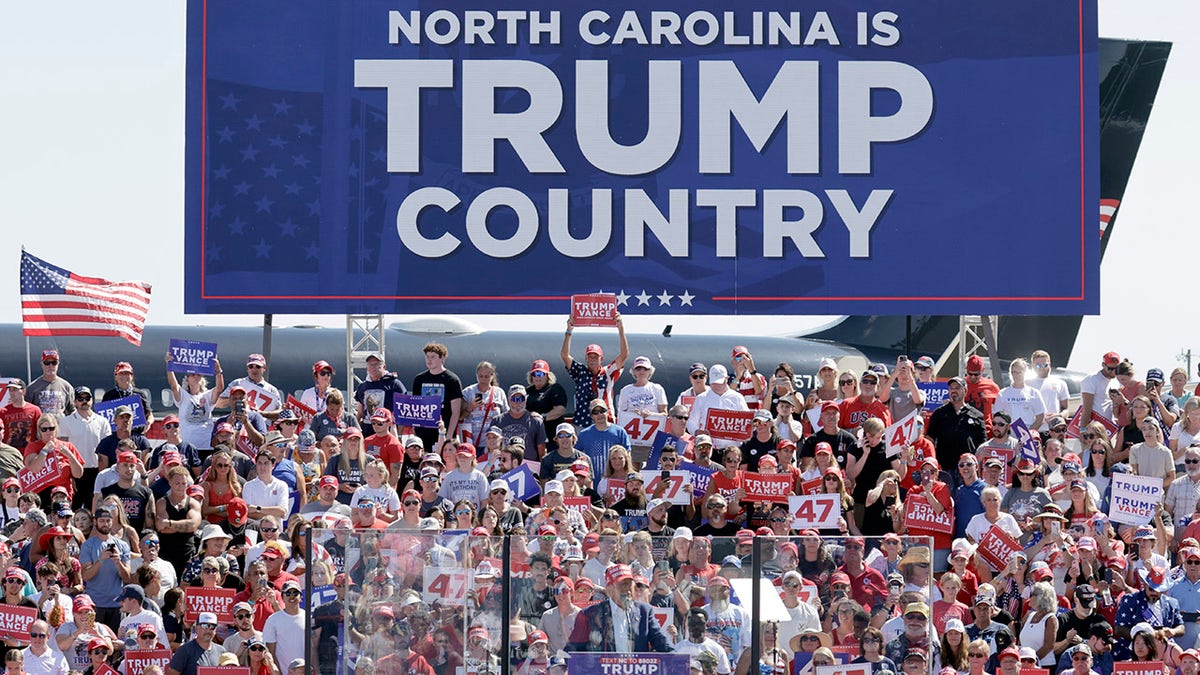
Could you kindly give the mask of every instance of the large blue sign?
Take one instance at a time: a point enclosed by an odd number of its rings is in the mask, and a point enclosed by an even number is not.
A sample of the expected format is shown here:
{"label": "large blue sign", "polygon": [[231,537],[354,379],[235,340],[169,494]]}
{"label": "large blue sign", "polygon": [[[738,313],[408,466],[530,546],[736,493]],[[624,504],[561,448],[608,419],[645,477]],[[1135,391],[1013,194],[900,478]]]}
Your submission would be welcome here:
{"label": "large blue sign", "polygon": [[460,0],[432,3],[374,0],[211,0],[188,3],[186,311],[221,313],[567,313],[572,293],[615,292],[623,313],[1077,314],[1098,312],[1098,73],[1095,1],[964,3],[953,0],[899,0],[884,7],[845,0],[800,6],[778,0],[742,5],[706,0],[585,4],[528,0],[498,10]]}

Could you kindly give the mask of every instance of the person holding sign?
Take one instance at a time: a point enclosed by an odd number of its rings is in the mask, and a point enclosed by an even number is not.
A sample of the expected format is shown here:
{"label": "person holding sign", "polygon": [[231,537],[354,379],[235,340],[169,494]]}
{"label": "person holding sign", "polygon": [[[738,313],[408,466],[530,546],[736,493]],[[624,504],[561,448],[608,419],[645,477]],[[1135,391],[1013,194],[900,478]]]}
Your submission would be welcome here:
{"label": "person holding sign", "polygon": [[[922,495],[932,512],[933,518],[937,519],[948,513],[953,523],[954,503],[949,487],[938,479],[940,468],[938,461],[935,457],[927,457],[920,463],[918,474],[920,481],[909,491],[907,500],[911,508],[914,496]],[[948,530],[941,528],[934,529],[929,525],[913,525],[912,521],[906,519],[906,529],[913,534],[933,536],[935,553],[933,563],[935,572],[945,571],[948,567],[948,558],[953,537],[953,526]]]}
{"label": "person holding sign", "polygon": [[[715,364],[709,368],[709,389],[703,394],[696,396],[691,408],[687,428],[690,433],[695,434],[706,425],[709,409],[744,411],[749,410],[746,400],[739,392],[731,388],[728,383],[728,372],[723,365]],[[714,448],[720,449],[739,445],[737,440],[715,439]]]}
{"label": "person holding sign", "polygon": [[43,503],[50,503],[48,497],[53,487],[65,487],[69,500],[75,489],[75,480],[83,475],[82,457],[70,442],[58,440],[58,420],[53,414],[43,414],[35,423],[36,439],[24,447],[24,474],[35,482],[25,484],[26,491],[37,491],[42,497]]}
{"label": "person holding sign", "polygon": [[167,381],[172,393],[173,401],[179,412],[181,434],[184,439],[200,450],[211,449],[214,425],[212,413],[225,386],[223,372],[219,360],[214,357],[213,362],[215,370],[215,387],[208,390],[206,378],[198,373],[186,373],[185,384],[182,390],[174,372],[170,367],[173,356],[168,351],[165,356],[167,367]]}
{"label": "person holding sign", "polygon": [[583,420],[589,419],[590,402],[597,398],[604,401],[607,409],[612,409],[615,384],[622,374],[624,365],[629,355],[629,348],[620,312],[614,312],[613,322],[617,329],[620,349],[618,356],[607,365],[603,365],[603,349],[597,344],[589,344],[585,351],[585,363],[579,363],[570,355],[571,337],[573,332],[574,318],[569,316],[560,354],[561,359],[575,384],[575,408],[574,419],[578,425]]}
{"label": "person holding sign", "polygon": [[234,387],[240,387],[247,396],[246,401],[249,408],[262,414],[266,419],[274,420],[282,409],[284,398],[279,389],[266,380],[264,376],[267,369],[265,358],[262,354],[255,353],[248,356],[246,366],[248,376],[235,379],[229,383],[229,388],[221,394],[221,398],[216,402],[216,407],[221,408],[235,404],[233,393]]}
{"label": "person holding sign", "polygon": [[[123,361],[117,363],[114,368],[114,378],[115,386],[104,392],[102,402],[107,402],[136,395],[141,399],[142,407],[146,420],[144,427],[135,428],[136,433],[144,433],[146,428],[153,424],[154,418],[150,399],[144,390],[139,390],[135,388],[133,367],[130,363]],[[78,400],[75,405],[78,407]]]}

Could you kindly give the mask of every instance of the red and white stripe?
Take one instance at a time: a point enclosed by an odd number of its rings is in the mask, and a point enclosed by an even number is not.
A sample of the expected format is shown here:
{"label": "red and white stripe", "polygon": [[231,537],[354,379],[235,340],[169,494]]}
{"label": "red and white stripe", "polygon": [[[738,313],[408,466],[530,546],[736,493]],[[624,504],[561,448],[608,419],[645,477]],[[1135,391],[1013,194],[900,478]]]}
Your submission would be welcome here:
{"label": "red and white stripe", "polygon": [[120,337],[135,345],[140,345],[149,307],[151,286],[141,281],[111,282],[102,279],[83,277],[72,274],[66,283],[66,294],[22,294],[22,306],[25,336],[111,336]]}
{"label": "red and white stripe", "polygon": [[1119,200],[1113,199],[1102,199],[1100,203],[1100,235],[1103,237],[1119,205]]}

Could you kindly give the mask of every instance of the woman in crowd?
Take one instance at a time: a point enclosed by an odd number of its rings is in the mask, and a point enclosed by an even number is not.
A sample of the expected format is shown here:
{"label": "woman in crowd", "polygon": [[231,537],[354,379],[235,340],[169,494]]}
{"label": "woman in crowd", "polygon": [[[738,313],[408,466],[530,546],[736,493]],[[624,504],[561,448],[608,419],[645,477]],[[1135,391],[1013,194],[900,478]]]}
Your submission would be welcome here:
{"label": "woman in crowd", "polygon": [[1038,467],[1030,459],[1023,459],[1019,461],[1013,476],[1011,487],[1002,499],[999,510],[1011,515],[1020,525],[1024,533],[1021,540],[1024,545],[1031,539],[1034,519],[1052,500],[1048,491],[1039,485]]}
{"label": "woman in crowd", "polygon": [[568,397],[565,388],[557,382],[556,377],[550,369],[548,362],[539,359],[534,362],[526,376],[527,390],[526,410],[542,415],[547,439],[547,452],[558,449],[554,433],[558,424],[564,421],[568,403]]}
{"label": "woman in crowd", "polygon": [[1088,424],[1085,434],[1092,430],[1092,437],[1090,444],[1081,436],[1081,440],[1087,445],[1083,459],[1084,463],[1084,473],[1088,481],[1095,486],[1101,495],[1106,495],[1111,479],[1111,467],[1114,462],[1112,458],[1114,452],[1112,444],[1105,433],[1098,433],[1091,429],[1092,425],[1104,428],[1098,423]]}
{"label": "woman in crowd", "polygon": [[966,632],[965,626],[962,620],[955,618],[947,621],[944,629],[941,633],[940,646],[941,664],[945,667],[949,667],[959,672],[965,672],[968,668],[969,639]]}
{"label": "woman in crowd", "polygon": [[240,659],[240,665],[249,667],[249,675],[281,675],[281,671],[262,638],[256,635],[245,642],[245,650]]}
{"label": "woman in crowd", "polygon": [[475,514],[475,506],[468,500],[464,499],[459,501],[453,506],[454,523],[449,529],[471,531],[476,525],[474,516]]}
{"label": "woman in crowd", "polygon": [[986,668],[991,652],[991,647],[988,642],[982,639],[975,639],[970,642],[967,647],[968,662],[967,675],[990,675]]}
{"label": "woman in crowd", "polygon": [[853,370],[844,370],[838,377],[838,395],[834,401],[838,402],[855,398],[860,395],[858,383],[858,376]]}
{"label": "woman in crowd", "polygon": [[613,494],[610,490],[617,488],[623,489],[628,474],[635,470],[628,450],[622,446],[615,445],[609,448],[608,460],[605,465],[605,475],[599,482],[598,491],[603,497],[605,505],[610,506],[618,500],[613,498]]}
{"label": "woman in crowd", "polygon": [[818,587],[822,606],[828,606],[832,596],[830,580],[837,568],[825,542],[815,530],[806,530],[801,534],[802,538],[797,569],[805,580],[815,583]]}
{"label": "woman in crowd", "polygon": [[1188,373],[1183,367],[1178,367],[1173,369],[1169,376],[1170,390],[1170,395],[1176,399],[1178,405],[1181,409],[1185,407],[1188,400],[1193,397],[1193,392],[1186,390],[1186,386],[1188,382]]}
{"label": "woman in crowd", "polygon": [[172,356],[169,351],[165,358],[167,365],[167,378],[174,403],[179,411],[180,433],[182,439],[200,450],[206,450],[212,447],[213,425],[212,412],[225,386],[222,368],[218,359],[213,359],[215,370],[215,387],[208,390],[206,377],[196,373],[186,373],[184,385],[181,389],[174,372],[169,369]]}
{"label": "woman in crowd", "polygon": [[788,650],[778,643],[779,633],[778,622],[763,622],[760,626],[761,642],[758,668],[751,670],[750,649],[744,649],[741,654],[734,670],[734,675],[787,675],[792,656]]}
{"label": "woman in crowd", "polygon": [[336,456],[330,457],[324,474],[335,476],[339,482],[339,491],[336,498],[339,503],[350,505],[354,493],[364,482],[363,474],[368,458],[364,457],[361,431],[354,427],[348,427],[343,437],[343,445],[341,453]]}
{"label": "woman in crowd", "polygon": [[1028,598],[1034,581],[1029,575],[1029,558],[1024,551],[1019,551],[1012,554],[1007,565],[990,583],[998,590],[994,605],[1016,619],[1020,619],[1022,614],[1023,600]]}
{"label": "woman in crowd", "polygon": [[1065,511],[1064,516],[1071,527],[1080,526],[1089,521],[1092,516],[1100,512],[1096,505],[1084,479],[1075,478],[1068,487],[1070,499],[1070,503]]}
{"label": "woman in crowd", "polygon": [[1032,649],[1036,652],[1039,665],[1043,667],[1054,667],[1058,662],[1053,648],[1058,630],[1058,621],[1056,613],[1058,608],[1057,597],[1053,586],[1043,581],[1033,584],[1029,594],[1029,611],[1021,626],[1018,636],[1021,645]]}
{"label": "woman in crowd", "polygon": [[205,480],[201,484],[203,488],[202,513],[207,522],[229,527],[228,516],[228,504],[235,498],[239,498],[241,493],[241,480],[234,471],[232,456],[229,451],[222,449],[212,453],[209,469],[204,476]]}
{"label": "woman in crowd", "polygon": [[[1135,445],[1144,441],[1144,432],[1143,421],[1150,417],[1153,407],[1151,401],[1146,396],[1140,395],[1132,397],[1128,405],[1127,421],[1118,431],[1114,440],[1114,446],[1121,452],[1126,452]],[[1118,460],[1123,461],[1124,457],[1118,456]]]}
{"label": "woman in crowd", "polygon": [[[774,376],[768,383],[768,397],[770,401],[770,411],[773,418],[778,416],[778,401],[786,397],[790,397],[794,400],[799,400],[799,393],[795,389],[795,371],[789,363],[781,362],[775,368]],[[795,418],[798,423],[800,418]],[[793,405],[793,410],[797,406]]]}
{"label": "woman in crowd", "polygon": [[55,635],[55,640],[60,650],[67,659],[72,671],[82,671],[90,665],[89,653],[89,642],[98,638],[113,641],[117,639],[113,630],[106,625],[96,621],[96,610],[92,599],[86,594],[76,595],[73,604],[73,621],[65,623],[59,627]]}
{"label": "woman in crowd", "polygon": [[1002,501],[1000,490],[995,487],[987,487],[981,493],[980,497],[984,508],[984,512],[976,515],[970,520],[965,530],[966,536],[973,542],[978,543],[987,531],[997,525],[1001,530],[1013,537],[1019,539],[1023,534],[1019,524],[1013,516],[1000,510]]}
{"label": "woman in crowd", "polygon": [[884,646],[883,636],[880,630],[873,626],[869,626],[864,631],[859,640],[859,656],[853,660],[851,664],[866,663],[871,664],[872,675],[879,675],[882,671],[899,672],[893,661],[885,656],[883,652]]}
{"label": "woman in crowd", "polygon": [[54,525],[39,537],[39,545],[46,554],[35,564],[35,573],[48,563],[53,563],[59,571],[58,582],[63,592],[71,595],[75,595],[83,591],[83,582],[81,574],[81,565],[78,559],[70,553],[69,547],[73,536],[61,528]]}
{"label": "woman in crowd", "polygon": [[485,360],[478,363],[475,370],[477,381],[463,389],[464,415],[462,427],[467,440],[477,445],[482,445],[486,432],[498,418],[508,412],[508,401],[504,390],[499,387],[494,364]]}
{"label": "woman in crowd", "polygon": [[124,507],[119,496],[115,494],[111,494],[100,501],[100,506],[109,508],[114,515],[114,520],[111,531],[112,536],[122,540],[130,547],[131,553],[134,557],[141,557],[139,532],[130,525]]}
{"label": "woman in crowd", "polygon": [[1179,418],[1171,428],[1169,443],[1177,464],[1181,463],[1184,450],[1200,439],[1200,398],[1189,398],[1187,403],[1182,404],[1182,409]]}
{"label": "woman in crowd", "polygon": [[838,494],[843,516],[839,520],[840,528],[826,528],[820,534],[831,536],[837,536],[847,531],[851,534],[857,536],[862,536],[857,524],[852,516],[854,509],[854,498],[847,492],[843,475],[840,469],[831,466],[822,478],[821,493],[826,494]]}
{"label": "woman in crowd", "polygon": [[332,384],[335,373],[333,366],[326,361],[320,360],[313,364],[312,371],[314,386],[308,388],[301,394],[300,402],[313,410],[317,414],[325,413],[327,405],[326,401],[328,394],[337,389]]}

